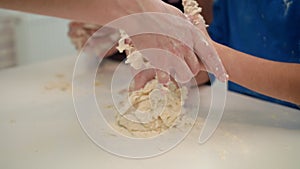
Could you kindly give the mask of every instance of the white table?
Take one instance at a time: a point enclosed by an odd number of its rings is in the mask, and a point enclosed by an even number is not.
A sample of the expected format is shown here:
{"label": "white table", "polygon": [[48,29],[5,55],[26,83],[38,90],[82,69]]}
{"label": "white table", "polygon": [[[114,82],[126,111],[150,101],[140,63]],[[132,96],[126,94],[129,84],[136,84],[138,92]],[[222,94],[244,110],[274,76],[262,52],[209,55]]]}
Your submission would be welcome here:
{"label": "white table", "polygon": [[[33,65],[0,71],[0,169],[52,169],[56,168],[67,169],[79,169],[86,168],[93,169],[108,168],[112,169],[119,168],[131,169],[136,168],[152,169],[157,168],[200,168],[204,169],[215,168],[228,168],[232,169],[239,168],[270,168],[274,169],[285,168],[300,168],[300,111],[229,92],[224,115],[220,125],[211,139],[203,145],[198,145],[197,140],[200,129],[196,126],[188,137],[177,147],[165,154],[154,158],[142,160],[133,160],[117,157],[104,151],[94,144],[84,133],[77,120],[73,105],[71,91],[71,77],[75,60],[75,57],[66,57],[55,60]],[[203,105],[208,104],[209,87],[201,87],[200,91]]]}

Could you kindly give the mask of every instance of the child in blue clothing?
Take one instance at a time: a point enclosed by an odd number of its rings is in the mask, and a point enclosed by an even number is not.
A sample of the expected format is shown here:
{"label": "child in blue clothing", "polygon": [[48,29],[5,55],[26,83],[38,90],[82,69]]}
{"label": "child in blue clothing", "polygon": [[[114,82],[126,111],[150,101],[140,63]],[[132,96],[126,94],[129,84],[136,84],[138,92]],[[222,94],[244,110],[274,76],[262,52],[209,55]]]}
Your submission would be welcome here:
{"label": "child in blue clothing", "polygon": [[[214,15],[212,24],[209,27],[209,34],[213,40],[224,45],[237,50],[257,57],[280,62],[296,63],[300,63],[300,1],[294,0],[217,0],[214,2],[213,15]],[[260,94],[244,87],[233,82],[229,82],[229,89],[233,91],[241,93],[269,101],[296,108],[300,108],[297,105]],[[264,71],[259,73],[264,74]],[[300,73],[298,77],[300,79]],[[266,79],[268,78],[266,74]]]}

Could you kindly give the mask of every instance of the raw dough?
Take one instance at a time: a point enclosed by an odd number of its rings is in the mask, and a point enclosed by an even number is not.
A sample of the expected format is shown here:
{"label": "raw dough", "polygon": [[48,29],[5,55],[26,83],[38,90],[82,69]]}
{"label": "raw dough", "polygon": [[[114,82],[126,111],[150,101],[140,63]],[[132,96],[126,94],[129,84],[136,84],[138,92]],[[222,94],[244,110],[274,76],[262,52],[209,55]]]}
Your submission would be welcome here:
{"label": "raw dough", "polygon": [[194,25],[198,25],[201,21],[204,25],[205,23],[205,21],[203,17],[202,17],[200,13],[202,10],[201,6],[200,8],[198,2],[194,0],[182,0],[182,2],[184,9],[184,13],[190,20]]}
{"label": "raw dough", "polygon": [[140,52],[136,50],[132,44],[131,43],[130,37],[128,36],[124,30],[120,30],[120,34],[121,38],[118,43],[118,46],[116,47],[119,52],[122,53],[125,51],[127,52],[127,58],[125,62],[127,64],[128,64],[135,69],[139,69],[142,68],[143,65],[146,64],[146,60],[145,60]]}
{"label": "raw dough", "polygon": [[175,120],[180,120],[180,116],[184,114],[184,110],[182,106],[184,102],[187,92],[186,88],[179,88],[173,83],[175,82],[170,82],[166,87],[159,83],[157,79],[154,79],[146,84],[144,88],[130,93],[129,97],[132,107],[126,112],[123,115],[117,114],[116,119],[117,125],[128,131],[131,135],[144,137],[145,136],[151,136],[159,134],[164,131],[177,124]]}

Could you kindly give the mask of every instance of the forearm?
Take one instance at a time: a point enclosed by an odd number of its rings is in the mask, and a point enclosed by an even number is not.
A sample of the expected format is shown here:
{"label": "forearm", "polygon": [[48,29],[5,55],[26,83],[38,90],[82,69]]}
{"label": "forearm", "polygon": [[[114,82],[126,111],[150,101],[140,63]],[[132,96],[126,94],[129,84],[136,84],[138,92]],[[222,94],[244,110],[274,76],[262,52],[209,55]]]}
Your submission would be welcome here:
{"label": "forearm", "polygon": [[21,11],[63,18],[86,22],[91,23],[99,24],[103,25],[113,20],[118,18],[132,13],[147,12],[152,12],[161,10],[160,0],[97,0],[0,0],[0,8],[3,8]]}
{"label": "forearm", "polygon": [[300,104],[300,76],[299,78],[300,70],[300,65],[298,64],[276,62],[258,58],[238,51],[232,49],[219,44],[215,43],[215,46],[226,69],[229,75],[229,80],[241,85],[245,87],[258,92],[272,97],[291,102],[298,104]]}

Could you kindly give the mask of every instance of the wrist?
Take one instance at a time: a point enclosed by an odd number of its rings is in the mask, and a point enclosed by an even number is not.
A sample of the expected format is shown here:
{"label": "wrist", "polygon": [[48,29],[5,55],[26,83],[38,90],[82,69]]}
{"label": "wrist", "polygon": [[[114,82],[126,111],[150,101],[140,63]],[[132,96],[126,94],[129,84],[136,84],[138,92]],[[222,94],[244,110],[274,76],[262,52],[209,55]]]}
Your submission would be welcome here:
{"label": "wrist", "polygon": [[231,77],[232,73],[231,75],[232,70],[231,70],[233,66],[232,67],[233,62],[232,61],[234,60],[233,57],[234,56],[229,49],[231,49],[227,47],[212,40],[212,43],[215,48],[222,63],[222,64],[224,67],[229,77],[229,79],[233,78]]}

